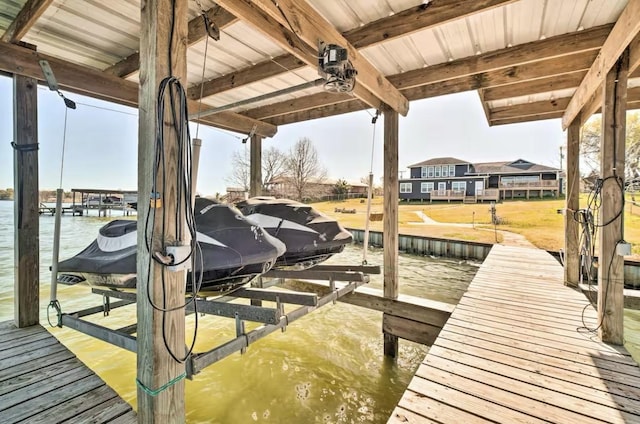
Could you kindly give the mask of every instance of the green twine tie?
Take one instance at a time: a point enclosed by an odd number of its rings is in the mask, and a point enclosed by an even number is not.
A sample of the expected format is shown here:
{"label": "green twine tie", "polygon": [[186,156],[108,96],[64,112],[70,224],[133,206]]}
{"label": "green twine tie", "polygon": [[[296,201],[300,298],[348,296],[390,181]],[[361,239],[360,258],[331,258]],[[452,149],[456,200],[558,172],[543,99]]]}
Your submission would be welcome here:
{"label": "green twine tie", "polygon": [[140,380],[136,378],[136,382],[137,386],[141,388],[144,392],[151,396],[155,397],[168,388],[177,383],[186,377],[186,373],[183,373],[168,382],[162,386],[155,390],[149,388],[143,384]]}

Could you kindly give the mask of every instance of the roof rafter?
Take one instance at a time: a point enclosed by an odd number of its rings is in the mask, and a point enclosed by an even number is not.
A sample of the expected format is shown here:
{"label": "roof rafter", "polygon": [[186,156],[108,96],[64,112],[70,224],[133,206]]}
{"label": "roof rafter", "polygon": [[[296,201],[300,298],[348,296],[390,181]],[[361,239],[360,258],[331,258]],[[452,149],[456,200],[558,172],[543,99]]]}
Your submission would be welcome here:
{"label": "roof rafter", "polygon": [[[364,48],[384,41],[388,41],[418,31],[434,27],[472,14],[477,13],[510,3],[516,0],[469,0],[462,2],[458,0],[438,0],[430,3],[417,6],[367,24],[343,33],[344,38],[356,48]],[[202,90],[204,97],[223,92],[247,84],[295,70],[305,66],[304,62],[289,53],[276,58],[259,63],[251,67],[227,74],[203,83]],[[201,86],[197,85],[189,88],[189,96],[194,99],[200,96]]]}
{"label": "roof rafter", "polygon": [[[410,100],[415,100],[449,94],[485,88],[489,88],[506,85],[533,80],[554,77],[581,71],[586,71],[597,54],[597,50],[587,50],[575,54],[532,62],[527,62],[523,64],[461,77],[447,81],[434,83],[406,89],[400,91]],[[257,119],[262,119],[332,104],[337,101],[348,101],[348,98],[334,98],[316,94],[252,109],[241,113]],[[388,77],[391,82],[402,81],[403,73]],[[574,80],[574,87],[578,86],[580,80]]]}
{"label": "roof rafter", "polygon": [[219,4],[240,18],[250,23],[257,29],[274,40],[282,47],[302,60],[310,66],[317,66],[317,41],[322,40],[327,43],[333,43],[345,47],[348,51],[349,59],[359,73],[354,95],[373,107],[379,108],[384,103],[403,115],[408,113],[408,100],[365,58],[354,47],[350,45],[338,31],[305,1],[279,0],[278,7],[287,17],[293,28],[288,28],[282,25],[272,17],[275,5],[271,1],[263,0],[218,0]]}
{"label": "roof rafter", "polygon": [[[139,70],[140,63],[139,56],[139,52],[135,52],[117,63],[106,69],[104,72],[118,77],[125,78],[133,74]],[[237,18],[227,11],[219,6],[215,6],[205,12],[209,19],[216,23],[221,30],[237,21]],[[199,15],[188,22],[188,38],[187,45],[190,46],[202,40],[207,34],[202,16]]]}
{"label": "roof rafter", "polygon": [[54,0],[28,0],[2,36],[1,41],[14,43],[21,40],[36,22],[38,18],[42,15],[53,1]]}
{"label": "roof rafter", "polygon": [[512,84],[490,88],[485,91],[485,100],[490,101],[513,98],[514,97],[533,95],[537,94],[550,92],[558,90],[571,89],[579,86],[580,83],[586,74],[586,71],[579,71],[577,72],[544,78]]}
{"label": "roof rafter", "polygon": [[563,130],[567,128],[581,111],[587,103],[591,101],[593,96],[604,80],[604,78],[618,60],[622,53],[636,37],[640,32],[640,0],[629,0],[626,6],[604,44],[598,56],[573,97],[562,119]]}
{"label": "roof rafter", "polygon": [[[12,44],[0,42],[0,70],[14,74],[18,74],[34,78],[43,82],[44,78],[38,60],[43,59],[48,61],[54,72],[59,85],[66,90],[134,107],[138,106],[138,84],[97,70],[38,53],[26,48]],[[273,136],[277,130],[273,125],[231,112],[223,112],[199,120],[200,122],[222,128],[245,133],[251,133],[255,128],[255,133],[268,137]],[[189,99],[188,106],[190,110],[197,110],[198,102]]]}
{"label": "roof rafter", "polygon": [[[561,118],[571,99],[571,96],[548,101],[544,101],[494,108],[490,110],[490,118],[489,116],[490,125],[498,125],[529,121],[530,120],[539,120]],[[640,109],[640,87],[628,88],[627,95],[627,110]],[[600,112],[598,107],[595,112]]]}

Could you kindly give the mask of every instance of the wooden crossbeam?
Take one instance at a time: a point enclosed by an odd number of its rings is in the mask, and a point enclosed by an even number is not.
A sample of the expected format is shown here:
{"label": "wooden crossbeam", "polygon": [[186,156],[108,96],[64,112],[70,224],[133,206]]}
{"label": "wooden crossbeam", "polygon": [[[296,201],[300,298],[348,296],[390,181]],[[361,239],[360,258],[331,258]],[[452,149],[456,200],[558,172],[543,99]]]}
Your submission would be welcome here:
{"label": "wooden crossbeam", "polygon": [[[550,78],[546,81],[553,81],[557,76],[578,71],[587,71],[597,54],[596,50],[588,50],[576,54],[553,58],[500,69],[457,78],[448,81],[438,82],[400,91],[410,100],[414,100],[461,92],[500,86],[544,78]],[[256,119],[264,119],[281,115],[285,115],[319,107],[328,106],[350,100],[348,96],[335,96],[319,93],[260,107],[241,113]],[[402,81],[402,74],[398,74],[388,78],[393,82]],[[577,78],[574,83],[574,88],[581,82]],[[526,90],[526,85],[517,87],[522,87]],[[337,109],[332,107],[332,111]]]}
{"label": "wooden crossbeam", "polygon": [[[50,56],[44,55],[16,45],[0,42],[0,70],[13,74],[23,75],[45,81],[38,60],[43,59],[48,61],[54,72],[59,85],[64,89],[81,94],[133,107],[138,107],[138,84],[94,69],[72,63]],[[199,119],[202,123],[239,132],[248,133],[255,129],[255,133],[268,137],[275,135],[277,128],[271,124],[231,112],[223,112]],[[198,110],[198,102],[189,99],[188,104],[190,110]]]}
{"label": "wooden crossbeam", "polygon": [[339,115],[352,112],[364,110],[371,107],[358,99],[353,99],[348,101],[314,108],[313,109],[303,110],[287,114],[265,119],[265,122],[278,126],[309,120]]}
{"label": "wooden crossbeam", "polygon": [[[566,97],[557,99],[516,105],[512,106],[499,107],[491,109],[489,119],[490,125],[499,125],[538,120],[554,119],[562,117],[572,97]],[[627,110],[640,109],[640,87],[634,87],[627,90]],[[598,107],[595,112],[600,112]]]}
{"label": "wooden crossbeam", "polygon": [[54,0],[28,0],[24,5],[16,17],[9,26],[3,35],[0,41],[14,43],[21,40],[35,23],[39,17],[43,14],[53,1]]}
{"label": "wooden crossbeam", "polygon": [[383,18],[344,33],[345,38],[356,48],[361,48],[373,45],[429,28],[501,6],[510,3],[514,0],[434,0],[405,10],[388,17]]}
{"label": "wooden crossbeam", "polygon": [[596,51],[600,49],[611,30],[612,25],[605,25],[583,31],[560,35],[541,40],[523,44],[452,61],[406,72],[400,76],[389,77],[391,81],[401,90],[423,85],[450,80],[454,78],[468,76],[542,60],[562,57],[588,51]]}
{"label": "wooden crossbeam", "polygon": [[348,50],[349,59],[358,72],[358,82],[354,91],[354,95],[376,108],[381,107],[382,103],[386,104],[405,116],[408,111],[408,100],[363,56],[327,21],[305,1],[280,0],[276,11],[279,16],[284,15],[288,17],[287,27],[283,25],[274,18],[275,13],[272,9],[276,6],[271,1],[257,0],[250,2],[246,0],[220,0],[218,3],[235,15],[251,24],[257,29],[271,38],[287,51],[295,55],[310,66],[317,66],[317,46],[318,40],[343,46]]}
{"label": "wooden crossbeam", "polygon": [[[361,49],[382,42],[447,23],[471,14],[480,12],[513,2],[513,0],[469,0],[462,2],[458,0],[437,0],[430,3],[419,5],[348,31],[341,34],[356,48]],[[291,54],[285,54],[273,59],[259,63],[249,68],[243,69],[202,83],[203,96],[205,97],[222,92],[247,84],[278,75],[304,67],[305,63]],[[196,85],[189,89],[190,98],[199,98],[201,89],[200,85]]]}
{"label": "wooden crossbeam", "polygon": [[490,101],[537,94],[578,87],[583,78],[586,73],[584,70],[577,72],[544,78],[496,87],[485,90],[485,100]]}
{"label": "wooden crossbeam", "polygon": [[604,44],[597,59],[595,61],[574,95],[563,117],[562,122],[563,129],[567,128],[584,107],[591,99],[596,90],[601,86],[604,79],[623,52],[636,37],[640,32],[640,0],[629,0],[626,6]]}
{"label": "wooden crossbeam", "polygon": [[[106,69],[104,72],[123,78],[127,77],[138,71],[140,62],[139,52],[135,52],[117,63]],[[202,40],[207,34],[202,16],[199,15],[188,22],[188,38],[187,45],[190,46]],[[209,19],[216,23],[221,30],[237,21],[236,17],[219,6],[215,6],[206,12]]]}

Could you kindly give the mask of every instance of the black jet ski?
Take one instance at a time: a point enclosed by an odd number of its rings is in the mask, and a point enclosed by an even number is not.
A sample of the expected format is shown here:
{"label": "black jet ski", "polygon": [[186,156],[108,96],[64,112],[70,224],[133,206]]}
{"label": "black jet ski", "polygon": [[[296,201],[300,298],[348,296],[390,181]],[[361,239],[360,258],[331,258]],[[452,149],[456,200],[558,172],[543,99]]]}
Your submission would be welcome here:
{"label": "black jet ski", "polygon": [[236,203],[238,208],[250,221],[263,228],[286,245],[286,251],[277,261],[274,267],[279,268],[291,267],[298,268],[308,268],[326,260],[334,254],[342,252],[345,245],[352,243],[352,235],[339,224],[336,220],[325,215],[308,205],[288,199],[277,199],[265,197],[256,197]]}
{"label": "black jet ski", "polygon": [[[271,269],[277,258],[285,252],[285,245],[267,232],[247,219],[235,208],[203,198],[197,198],[195,204],[195,221],[197,232],[197,240],[201,248],[204,267],[196,260],[196,274],[189,272],[186,291],[191,291],[192,278],[194,274],[198,283],[201,268],[203,268],[200,292],[222,292],[234,289],[248,282],[254,277]],[[115,220],[102,227],[96,240],[76,256],[60,262],[58,266],[58,281],[67,284],[84,284],[119,289],[136,289],[136,279],[137,222],[129,220]]]}

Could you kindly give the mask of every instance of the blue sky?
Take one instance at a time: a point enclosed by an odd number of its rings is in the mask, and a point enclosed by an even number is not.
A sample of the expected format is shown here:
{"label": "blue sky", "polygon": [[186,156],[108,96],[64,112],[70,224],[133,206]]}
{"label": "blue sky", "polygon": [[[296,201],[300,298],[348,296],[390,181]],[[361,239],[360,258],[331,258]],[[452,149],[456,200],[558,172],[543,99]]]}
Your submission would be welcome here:
{"label": "blue sky", "polygon": [[[511,160],[521,158],[549,166],[559,167],[559,145],[566,143],[559,119],[489,128],[479,100],[475,91],[412,102],[408,116],[400,119],[400,139],[399,162],[401,172],[410,164],[434,157],[450,156],[473,162]],[[78,102],[78,109],[69,111],[62,188],[137,189],[137,110],[69,93],[68,97]],[[274,146],[286,152],[300,137],[308,137],[313,141],[329,177],[357,181],[368,173],[370,168],[373,129],[370,113],[363,111],[345,115],[281,126],[274,138],[263,140],[263,148]],[[57,94],[42,87],[39,91],[39,176],[41,189],[53,189],[59,186],[64,116],[64,104]],[[249,149],[240,142],[243,135],[201,126],[200,135],[203,141],[197,191],[205,196],[224,192],[231,171],[230,160],[233,151]],[[13,187],[13,155],[10,143],[13,139],[12,79],[0,76],[0,188]],[[383,120],[381,116],[376,129],[373,172],[378,182],[382,174],[383,154],[382,144]]]}

